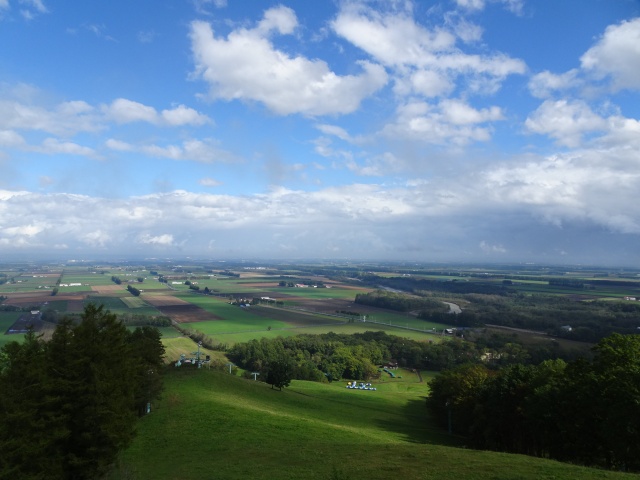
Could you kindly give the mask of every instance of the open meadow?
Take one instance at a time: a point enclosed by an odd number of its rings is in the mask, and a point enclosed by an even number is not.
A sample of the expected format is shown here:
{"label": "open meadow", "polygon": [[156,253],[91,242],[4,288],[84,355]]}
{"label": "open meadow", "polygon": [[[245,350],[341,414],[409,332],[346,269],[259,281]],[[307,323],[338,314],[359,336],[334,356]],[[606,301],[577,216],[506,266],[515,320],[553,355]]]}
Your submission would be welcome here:
{"label": "open meadow", "polygon": [[119,470],[111,479],[152,479],[157,480],[191,478],[244,479],[384,479],[395,478],[418,479],[458,479],[462,478],[523,479],[610,479],[639,478],[635,475],[584,468],[538,458],[465,449],[460,439],[432,427],[424,403],[429,387],[414,375],[404,374],[402,379],[374,382],[377,391],[346,390],[346,382],[322,383],[293,381],[289,387],[279,391],[262,382],[244,379],[222,371],[174,368],[165,377],[166,389],[162,400],[154,405],[151,413],[139,421],[137,439],[120,457]]}

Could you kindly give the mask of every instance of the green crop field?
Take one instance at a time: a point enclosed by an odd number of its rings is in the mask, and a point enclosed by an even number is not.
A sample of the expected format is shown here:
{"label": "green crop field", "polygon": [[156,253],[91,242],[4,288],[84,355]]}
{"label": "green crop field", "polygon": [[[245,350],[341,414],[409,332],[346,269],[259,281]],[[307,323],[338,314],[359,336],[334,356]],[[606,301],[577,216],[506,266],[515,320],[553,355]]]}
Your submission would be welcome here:
{"label": "green crop field", "polygon": [[11,326],[20,316],[22,312],[0,312],[0,348],[2,348],[5,344],[15,340],[20,342],[24,336],[23,334],[14,334],[8,335],[4,333],[11,327]]}
{"label": "green crop field", "polygon": [[251,306],[249,312],[252,314],[270,318],[277,318],[277,319],[295,326],[304,326],[316,324],[343,323],[350,319],[343,316],[337,316],[333,314],[328,315],[314,312],[305,309],[285,308],[261,305]]}
{"label": "green crop field", "polygon": [[162,339],[163,343],[166,339],[168,339],[180,337],[183,335],[173,327],[156,327],[162,336]]}
{"label": "green crop field", "polygon": [[379,313],[367,316],[367,322],[375,322],[395,326],[412,328],[427,331],[434,329],[441,332],[445,328],[449,328],[449,325],[434,322],[430,322],[417,318],[414,316],[391,311],[385,311],[381,309]]}
{"label": "green crop field", "polygon": [[[278,292],[290,296],[314,299],[355,299],[356,294],[369,292],[374,289],[368,288],[359,289],[334,287],[330,288],[287,288],[281,287],[273,290],[276,298]],[[293,303],[296,300],[288,299],[287,302]]]}
{"label": "green crop field", "polygon": [[272,329],[280,329],[289,328],[288,324],[283,322],[259,317],[246,313],[243,318],[239,318],[235,321],[209,321],[190,323],[184,323],[183,326],[197,330],[207,335],[214,336],[217,334],[227,333],[248,332],[267,330],[270,325]]}
{"label": "green crop field", "polygon": [[163,314],[158,310],[154,307],[147,305],[143,305],[143,306],[135,308],[136,309],[129,310],[125,313],[135,314],[136,315],[158,316],[162,316]]}
{"label": "green crop field", "polygon": [[[318,325],[305,327],[288,327],[284,329],[277,329],[257,331],[250,331],[235,333],[224,334],[220,333],[211,335],[217,342],[231,344],[246,342],[254,339],[265,338],[288,337],[303,334],[323,334],[331,332],[343,334],[363,333],[369,331],[383,331],[388,334],[419,341],[425,341],[430,340],[437,341],[441,341],[441,336],[423,332],[404,329],[382,325],[377,325],[362,323],[349,323],[345,324],[337,324],[322,326]],[[192,325],[199,330],[196,323]]]}
{"label": "green crop field", "polygon": [[127,309],[127,305],[118,297],[114,296],[88,296],[86,300],[85,299],[85,304],[93,303],[97,305],[104,305],[104,308],[109,310],[113,312],[115,311]]}
{"label": "green crop field", "polygon": [[62,283],[79,283],[93,285],[97,286],[104,285],[110,285],[114,282],[111,281],[111,275],[91,274],[85,272],[79,273],[71,273],[65,272],[62,279]]}
{"label": "green crop field", "polygon": [[58,311],[59,312],[66,312],[68,307],[68,301],[64,300],[52,300],[48,302],[47,308],[50,308]]}
{"label": "green crop field", "polygon": [[224,318],[234,318],[239,311],[239,307],[229,304],[228,299],[212,296],[208,296],[192,293],[188,291],[183,293],[174,293],[175,296],[183,300],[198,306],[214,314]]}
{"label": "green crop field", "polygon": [[134,285],[138,288],[145,291],[168,290],[167,284],[159,282],[149,278],[142,283]]}
{"label": "green crop field", "polygon": [[244,379],[218,371],[203,369],[172,369],[165,377],[166,388],[162,400],[153,406],[152,413],[140,420],[137,437],[121,457],[119,473],[112,475],[114,479],[152,479],[156,480],[185,478],[252,479],[384,479],[395,478],[418,479],[459,479],[464,478],[529,479],[631,479],[639,476],[589,469],[530,457],[464,449],[459,440],[434,427],[426,412],[423,397],[429,392],[426,383],[418,383],[416,376],[408,375],[406,379],[378,384],[378,391],[346,390],[346,381],[327,384],[293,381],[290,387],[279,391],[263,383]]}
{"label": "green crop field", "polygon": [[120,300],[129,308],[139,308],[144,307],[149,305],[142,299],[142,298],[134,296],[130,296],[132,297],[121,297]]}
{"label": "green crop field", "polygon": [[15,334],[7,335],[3,333],[0,337],[0,348],[4,347],[7,343],[9,343],[13,341],[22,342],[23,338],[24,338],[24,334]]}

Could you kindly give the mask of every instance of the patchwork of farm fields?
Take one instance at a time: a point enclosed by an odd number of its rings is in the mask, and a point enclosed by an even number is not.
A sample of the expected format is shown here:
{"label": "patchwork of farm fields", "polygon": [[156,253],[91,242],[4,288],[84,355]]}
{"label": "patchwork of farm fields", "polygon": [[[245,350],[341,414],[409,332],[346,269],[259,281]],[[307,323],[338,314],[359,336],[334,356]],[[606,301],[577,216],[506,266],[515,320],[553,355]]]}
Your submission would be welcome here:
{"label": "patchwork of farm fields", "polygon": [[[56,311],[59,315],[80,313],[89,302],[102,306],[116,314],[166,316],[184,328],[207,335],[216,342],[230,344],[257,338],[270,338],[296,335],[300,333],[323,333],[330,332],[350,333],[378,330],[420,340],[434,339],[434,329],[441,331],[444,325],[427,323],[414,317],[354,304],[355,295],[370,289],[327,281],[328,288],[281,287],[279,283],[283,277],[263,276],[255,273],[232,276],[199,276],[193,281],[201,290],[196,292],[181,280],[161,282],[147,271],[124,272],[120,269],[105,269],[100,273],[66,270],[41,275],[37,272],[12,276],[16,283],[3,285],[0,294],[8,297],[3,303]],[[263,296],[282,302],[281,307],[254,305],[247,307],[231,304],[225,292],[232,297],[250,299]],[[161,329],[165,341],[179,337],[180,333],[172,327]],[[56,294],[38,287],[45,282],[52,288],[57,283],[61,285],[75,285],[63,291],[61,286]],[[134,296],[126,290],[127,281],[132,281],[143,293],[139,296]],[[365,315],[374,322],[361,323],[359,314]],[[206,287],[216,294],[206,296],[200,292]],[[357,310],[358,314],[350,316],[340,313]],[[112,279],[120,279],[122,283],[117,285]]]}

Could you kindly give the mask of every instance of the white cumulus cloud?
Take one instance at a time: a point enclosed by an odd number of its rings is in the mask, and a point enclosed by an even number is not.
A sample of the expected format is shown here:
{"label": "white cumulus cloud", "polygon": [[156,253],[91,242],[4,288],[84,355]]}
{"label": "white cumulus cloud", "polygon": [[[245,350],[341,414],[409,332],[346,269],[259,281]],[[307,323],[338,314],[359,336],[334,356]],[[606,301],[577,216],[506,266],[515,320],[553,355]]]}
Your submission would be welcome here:
{"label": "white cumulus cloud", "polygon": [[504,119],[501,108],[495,106],[485,109],[475,109],[463,101],[451,99],[441,101],[437,106],[424,102],[410,102],[397,108],[395,121],[385,126],[383,132],[390,137],[399,137],[438,145],[453,144],[461,146],[466,145],[472,142],[487,141],[491,138],[492,130],[491,126],[483,124]]}
{"label": "white cumulus cloud", "polygon": [[604,119],[592,111],[586,102],[577,100],[573,101],[561,100],[555,101],[547,100],[525,120],[525,126],[529,132],[548,135],[555,139],[558,144],[570,147],[576,147],[580,145],[585,134],[596,131],[600,131],[606,129],[606,123]]}
{"label": "white cumulus cloud", "polygon": [[128,99],[120,98],[113,101],[110,105],[101,107],[107,117],[121,124],[142,121],[154,124],[174,126],[187,125],[201,125],[210,121],[207,116],[202,114],[191,108],[181,105],[171,109],[165,109],[159,114],[155,108]]}
{"label": "white cumulus cloud", "polygon": [[485,55],[466,53],[456,46],[457,37],[466,42],[479,38],[480,31],[468,23],[465,27],[458,24],[454,25],[453,32],[443,26],[430,29],[417,23],[412,16],[405,11],[400,12],[382,13],[369,9],[365,5],[348,3],[339,13],[331,25],[337,34],[369,54],[377,61],[393,69],[395,73],[398,92],[406,95],[408,87],[412,87],[414,92],[432,96],[448,93],[452,88],[451,82],[457,79],[465,84],[470,90],[485,93],[495,93],[504,79],[510,75],[526,73],[526,64],[521,60],[512,58],[502,52]]}
{"label": "white cumulus cloud", "polygon": [[269,38],[273,33],[290,34],[298,23],[291,9],[283,6],[268,10],[255,29],[240,28],[231,32],[226,39],[215,36],[210,24],[198,21],[192,23],[190,33],[195,64],[195,76],[204,80],[210,84],[209,95],[213,99],[258,101],[277,114],[284,115],[296,113],[312,116],[332,114],[345,114],[355,111],[363,100],[384,86],[387,81],[387,74],[381,66],[365,61],[359,62],[362,74],[341,76],[334,73],[324,61],[317,59],[311,60],[299,55],[293,56],[274,47]]}
{"label": "white cumulus cloud", "polygon": [[640,17],[615,25],[609,26],[600,40],[580,58],[582,69],[594,72],[598,77],[611,77],[614,89],[640,89],[640,78],[638,66],[640,65]]}
{"label": "white cumulus cloud", "polygon": [[540,98],[546,98],[557,92],[562,92],[578,86],[582,83],[578,76],[578,71],[576,68],[562,74],[556,74],[546,71],[536,74],[529,80],[529,89],[533,96]]}

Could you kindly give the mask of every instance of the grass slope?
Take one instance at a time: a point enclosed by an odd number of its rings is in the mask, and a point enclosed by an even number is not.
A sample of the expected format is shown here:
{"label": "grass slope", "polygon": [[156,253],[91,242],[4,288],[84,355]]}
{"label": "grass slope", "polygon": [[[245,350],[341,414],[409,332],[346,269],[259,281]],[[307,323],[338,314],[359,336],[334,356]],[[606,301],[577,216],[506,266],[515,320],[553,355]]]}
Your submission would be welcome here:
{"label": "grass slope", "polygon": [[423,397],[428,388],[411,376],[404,382],[386,382],[375,392],[346,390],[344,381],[328,385],[297,381],[281,392],[263,383],[243,379],[217,371],[180,369],[167,374],[164,398],[139,424],[138,435],[133,444],[122,456],[119,478],[154,479],[214,478],[221,479],[386,479],[390,478],[431,479],[491,478],[496,479],[530,478],[541,479],[578,478],[638,478],[638,476],[588,469],[530,457],[469,450],[453,446],[457,440],[429,427]]}

